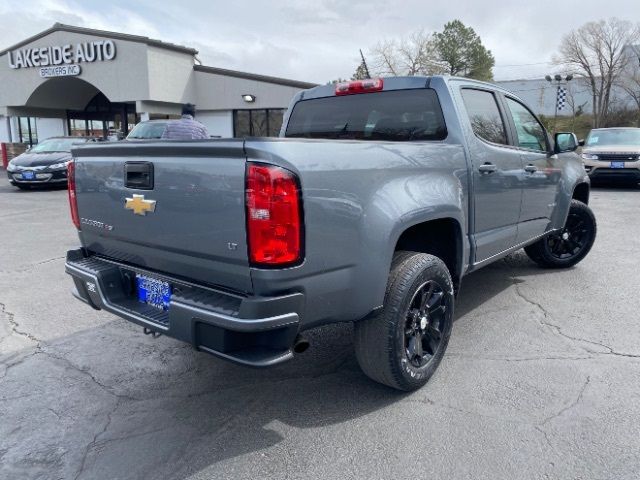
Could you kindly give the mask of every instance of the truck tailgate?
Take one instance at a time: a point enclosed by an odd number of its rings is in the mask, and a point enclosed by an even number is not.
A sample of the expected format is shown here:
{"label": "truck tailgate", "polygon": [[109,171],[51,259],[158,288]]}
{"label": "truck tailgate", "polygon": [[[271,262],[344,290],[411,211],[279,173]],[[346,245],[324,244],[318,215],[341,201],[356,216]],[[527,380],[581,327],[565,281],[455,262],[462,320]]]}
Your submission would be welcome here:
{"label": "truck tailgate", "polygon": [[248,293],[252,291],[246,244],[244,198],[245,184],[245,158],[242,140],[220,140],[222,141],[130,143],[91,146],[75,149],[77,202],[81,226],[80,238],[84,247],[95,254],[211,285]]}

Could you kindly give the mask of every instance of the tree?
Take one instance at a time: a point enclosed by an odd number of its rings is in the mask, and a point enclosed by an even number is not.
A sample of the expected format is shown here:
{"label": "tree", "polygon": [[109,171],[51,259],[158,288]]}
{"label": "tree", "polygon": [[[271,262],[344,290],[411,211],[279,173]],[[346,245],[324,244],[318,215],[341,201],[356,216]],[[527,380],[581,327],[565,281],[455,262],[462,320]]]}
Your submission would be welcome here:
{"label": "tree", "polygon": [[443,73],[435,60],[433,40],[430,35],[421,30],[413,33],[406,37],[398,39],[386,39],[374,46],[371,53],[373,58],[372,67],[377,76],[403,76],[430,75]]}
{"label": "tree", "polygon": [[471,27],[466,27],[460,20],[454,20],[445,24],[443,31],[433,35],[434,44],[437,60],[445,72],[451,75],[462,76],[482,80],[493,80],[492,69],[495,63],[492,53],[482,45],[481,39]]}
{"label": "tree", "polygon": [[574,88],[574,85],[568,82],[565,88],[566,90],[566,102],[570,109],[571,109],[572,115],[571,131],[575,131],[576,118],[580,116],[584,113],[584,108],[588,102],[586,102],[579,104],[576,98],[576,92]]}
{"label": "tree", "polygon": [[627,69],[631,57],[627,52],[625,47],[635,44],[640,38],[640,26],[627,21],[612,18],[606,21],[602,20],[588,23],[564,36],[559,49],[559,53],[554,59],[555,63],[565,66],[572,74],[584,77],[587,81],[592,98],[593,127],[596,128],[604,125],[611,106],[612,98],[612,88],[619,80],[622,73]]}
{"label": "tree", "polygon": [[625,92],[630,96],[636,105],[637,113],[637,123],[640,127],[640,49],[635,46],[629,48],[627,52],[630,52],[631,58],[622,75],[620,85]]}

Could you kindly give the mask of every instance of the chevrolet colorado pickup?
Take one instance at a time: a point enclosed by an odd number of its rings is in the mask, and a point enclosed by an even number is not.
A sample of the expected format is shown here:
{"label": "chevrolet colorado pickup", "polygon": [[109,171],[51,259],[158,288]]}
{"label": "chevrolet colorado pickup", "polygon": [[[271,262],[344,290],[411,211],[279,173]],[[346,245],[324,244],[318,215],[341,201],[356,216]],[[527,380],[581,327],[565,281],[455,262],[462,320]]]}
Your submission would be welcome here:
{"label": "chevrolet colorado pickup", "polygon": [[558,133],[553,142],[535,115],[517,96],[496,86],[467,79],[444,77],[379,78],[317,87],[297,93],[285,115],[280,138],[131,142],[75,148],[69,168],[69,195],[72,218],[82,246],[67,253],[66,270],[75,282],[74,296],[96,309],[103,309],[144,327],[145,333],[164,334],[190,343],[199,350],[249,366],[270,366],[287,360],[307,347],[303,331],[332,322],[355,322],[355,353],[365,375],[399,390],[413,390],[425,384],[442,360],[452,329],[455,296],[465,275],[525,246],[526,253],[542,267],[563,268],[573,266],[587,255],[596,237],[596,222],[588,205],[590,183],[578,154],[575,134]]}

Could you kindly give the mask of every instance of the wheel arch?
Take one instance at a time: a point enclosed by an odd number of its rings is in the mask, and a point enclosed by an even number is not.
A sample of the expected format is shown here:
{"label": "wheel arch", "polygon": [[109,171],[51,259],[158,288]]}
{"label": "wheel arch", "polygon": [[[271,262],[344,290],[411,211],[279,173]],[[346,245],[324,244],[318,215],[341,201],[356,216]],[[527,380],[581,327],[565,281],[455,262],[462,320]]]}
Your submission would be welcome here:
{"label": "wheel arch", "polygon": [[441,258],[449,270],[454,284],[454,288],[457,293],[465,265],[463,260],[465,248],[463,229],[459,219],[449,216],[415,222],[405,226],[398,233],[395,239],[393,252],[404,250],[430,254]]}
{"label": "wheel arch", "polygon": [[589,201],[590,191],[590,186],[588,182],[583,182],[577,184],[574,188],[572,198],[581,202],[588,205]]}

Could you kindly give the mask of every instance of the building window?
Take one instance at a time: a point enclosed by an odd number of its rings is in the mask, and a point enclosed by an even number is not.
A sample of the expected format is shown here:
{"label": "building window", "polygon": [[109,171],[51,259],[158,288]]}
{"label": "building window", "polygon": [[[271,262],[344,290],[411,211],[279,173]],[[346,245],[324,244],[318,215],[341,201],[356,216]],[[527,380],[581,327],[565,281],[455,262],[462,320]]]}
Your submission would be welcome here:
{"label": "building window", "polygon": [[22,143],[28,144],[30,147],[38,143],[37,128],[37,123],[35,117],[18,117],[18,124],[19,142]]}
{"label": "building window", "polygon": [[257,137],[278,136],[282,125],[285,109],[243,109],[243,110],[233,110],[234,130],[234,137],[243,137],[252,136]]}

